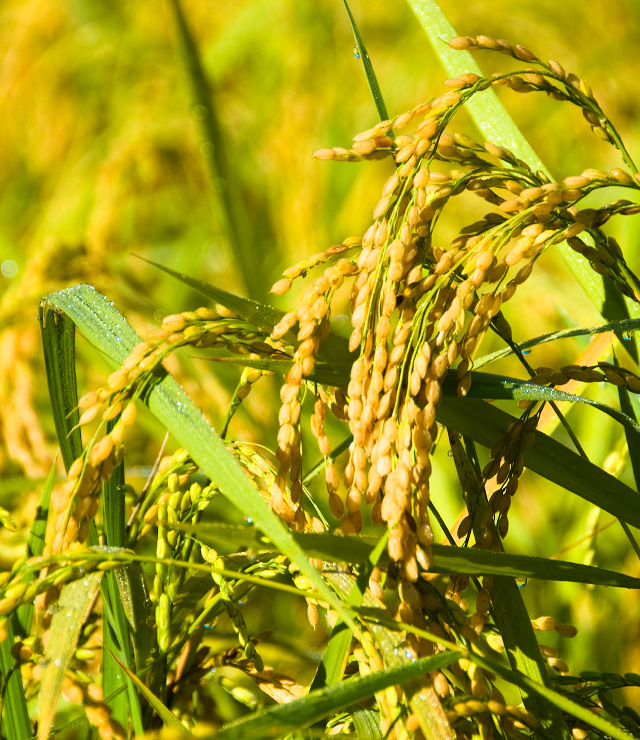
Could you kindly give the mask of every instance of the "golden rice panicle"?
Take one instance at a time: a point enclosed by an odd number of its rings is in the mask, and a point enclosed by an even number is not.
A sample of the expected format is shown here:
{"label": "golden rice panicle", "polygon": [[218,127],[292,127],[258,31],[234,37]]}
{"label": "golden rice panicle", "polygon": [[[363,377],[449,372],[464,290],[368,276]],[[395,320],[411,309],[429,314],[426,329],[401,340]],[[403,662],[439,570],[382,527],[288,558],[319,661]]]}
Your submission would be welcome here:
{"label": "golden rice panicle", "polygon": [[[349,237],[340,244],[335,245],[331,247],[324,252],[318,253],[302,260],[294,265],[287,268],[283,273],[284,277],[275,283],[271,290],[271,292],[277,295],[281,295],[287,292],[296,278],[307,276],[308,271],[338,255],[359,245],[360,241],[360,237]],[[338,276],[341,268],[336,269],[335,266],[329,268],[329,271],[325,273],[330,280],[339,280]]]}
{"label": "golden rice panicle", "polygon": [[[298,529],[305,529],[306,519],[300,504],[302,491],[301,472],[302,465],[299,426],[302,396],[305,378],[312,373],[315,362],[315,357],[321,342],[329,333],[330,298],[333,288],[331,277],[333,273],[329,267],[322,276],[316,280],[313,287],[303,298],[297,309],[286,316],[274,330],[272,337],[279,338],[298,325],[297,344],[294,354],[294,362],[281,389],[281,405],[279,416],[278,448],[276,453],[279,467],[270,502],[271,508],[286,522]],[[349,272],[351,267],[347,260],[340,260],[345,264],[339,269]],[[326,447],[328,440],[323,435],[321,443]],[[286,487],[290,479],[290,488]]]}
{"label": "golden rice panicle", "polygon": [[102,689],[94,683],[84,683],[68,674],[63,678],[62,692],[65,698],[70,702],[82,705],[89,724],[97,728],[101,740],[125,740],[127,733],[120,723],[112,717],[112,710],[104,701]]}
{"label": "golden rice panicle", "polygon": [[[495,532],[502,538],[506,537],[509,526],[508,514],[512,498],[517,490],[520,478],[524,470],[524,455],[534,443],[538,418],[537,413],[528,417],[526,411],[523,418],[515,420],[509,427],[504,438],[498,441],[491,451],[491,460],[484,468],[482,474],[487,486],[487,493],[491,492],[489,498],[489,506],[481,521],[482,534],[478,540],[479,546],[491,548],[495,543]],[[494,516],[497,517],[496,528],[494,532]]]}
{"label": "golden rice panicle", "polygon": [[519,60],[529,62],[538,62],[540,61],[531,51],[520,45],[513,45],[502,39],[496,39],[486,35],[479,35],[477,36],[464,36],[456,37],[450,40],[449,45],[456,50],[482,49],[498,51],[511,56]]}

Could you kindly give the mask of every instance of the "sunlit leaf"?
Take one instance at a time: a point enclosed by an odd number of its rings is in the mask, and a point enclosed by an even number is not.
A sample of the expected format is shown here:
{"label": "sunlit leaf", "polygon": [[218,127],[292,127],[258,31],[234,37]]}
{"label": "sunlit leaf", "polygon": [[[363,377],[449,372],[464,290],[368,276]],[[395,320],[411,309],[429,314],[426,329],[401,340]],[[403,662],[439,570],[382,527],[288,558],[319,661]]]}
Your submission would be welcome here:
{"label": "sunlit leaf", "polygon": [[62,589],[51,620],[50,633],[45,652],[45,664],[38,697],[38,740],[45,740],[48,736],[60,695],[67,668],[75,651],[79,635],[97,592],[102,574],[92,573],[79,580],[66,584]]}

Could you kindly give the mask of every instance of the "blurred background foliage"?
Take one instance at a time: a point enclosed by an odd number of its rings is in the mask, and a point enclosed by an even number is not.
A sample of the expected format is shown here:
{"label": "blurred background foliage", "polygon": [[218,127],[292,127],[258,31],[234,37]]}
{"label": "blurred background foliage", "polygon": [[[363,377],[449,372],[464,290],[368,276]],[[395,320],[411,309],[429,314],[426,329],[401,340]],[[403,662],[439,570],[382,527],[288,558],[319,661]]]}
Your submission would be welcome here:
{"label": "blurred background foliage", "polygon": [[[49,415],[36,316],[38,300],[48,292],[86,281],[108,296],[141,333],[157,325],[163,315],[202,306],[203,298],[131,255],[137,254],[231,290],[262,300],[285,267],[365,229],[391,165],[386,161],[356,164],[318,162],[309,156],[317,146],[348,146],[352,136],[376,123],[376,114],[366,86],[343,4],[337,0],[230,0],[224,3],[184,0],[182,7],[199,49],[230,170],[221,181],[210,178],[211,145],[201,137],[202,108],[195,103],[179,51],[171,3],[158,0],[6,0],[0,7],[0,470],[0,505],[12,507],[20,529],[16,535],[3,532],[1,559],[6,562],[23,539],[39,490],[28,481],[46,475],[55,457],[55,438]],[[640,154],[638,72],[640,65],[640,4],[635,0],[520,0],[441,0],[440,4],[459,34],[488,34],[530,47],[542,58],[554,58],[589,82],[633,155]],[[532,617],[556,601],[558,620],[576,623],[582,635],[561,650],[571,669],[637,670],[640,660],[640,595],[633,593],[604,594],[579,587],[530,583],[525,590]],[[407,3],[352,0],[351,6],[375,68],[391,116],[441,92],[444,75]],[[503,102],[557,179],[590,167],[610,169],[620,164],[615,152],[593,136],[579,113],[545,97],[520,95],[501,90]],[[532,475],[523,479],[508,545],[514,551],[550,556],[577,542],[609,520]],[[597,323],[599,318],[558,257],[548,251],[507,314],[518,340],[570,326]],[[239,371],[182,355],[170,367],[219,429]],[[572,410],[569,417],[593,461],[626,474],[622,430],[591,410]],[[251,395],[231,426],[230,436],[272,445],[277,424],[276,385]],[[637,575],[640,570],[617,524],[562,554],[566,559],[589,560]],[[443,451],[434,462],[434,498],[450,526],[463,507],[452,464]],[[230,245],[221,215],[220,192],[232,181],[251,261],[243,265]],[[537,347],[531,364],[557,366],[575,361],[587,345],[576,339]],[[150,465],[162,437],[146,416],[129,458],[131,465]],[[93,350],[79,342],[81,393],[103,383],[108,372]],[[617,221],[614,233],[637,271],[638,219]],[[477,60],[488,74],[513,60],[478,55]],[[461,224],[443,223],[443,239],[454,235]],[[272,300],[282,308],[293,305],[295,293]],[[501,371],[522,374],[516,364],[506,362]],[[32,497],[15,499],[31,485]],[[473,133],[468,121],[455,127]]]}

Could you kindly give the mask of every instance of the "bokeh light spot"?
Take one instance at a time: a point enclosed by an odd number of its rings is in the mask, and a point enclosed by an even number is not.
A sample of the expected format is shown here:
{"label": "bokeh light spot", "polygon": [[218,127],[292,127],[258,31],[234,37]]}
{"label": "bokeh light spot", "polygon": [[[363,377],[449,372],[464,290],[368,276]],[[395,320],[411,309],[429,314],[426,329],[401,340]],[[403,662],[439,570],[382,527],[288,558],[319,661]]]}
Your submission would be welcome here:
{"label": "bokeh light spot", "polygon": [[13,260],[8,259],[2,262],[0,266],[0,271],[2,275],[6,277],[11,278],[16,276],[18,272],[18,267],[17,263]]}

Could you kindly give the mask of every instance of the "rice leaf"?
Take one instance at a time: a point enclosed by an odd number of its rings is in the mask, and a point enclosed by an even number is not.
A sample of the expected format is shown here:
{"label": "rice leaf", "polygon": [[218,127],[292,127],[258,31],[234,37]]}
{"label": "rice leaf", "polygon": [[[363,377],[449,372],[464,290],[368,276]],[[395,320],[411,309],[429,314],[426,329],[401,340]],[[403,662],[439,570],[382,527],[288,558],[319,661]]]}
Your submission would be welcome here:
{"label": "rice leaf", "polygon": [[[538,401],[584,403],[608,415],[622,425],[640,441],[640,424],[628,415],[606,404],[581,396],[528,381],[510,377],[471,371],[472,382],[466,397],[495,400]],[[345,387],[348,383],[350,366],[345,365],[317,362],[308,379],[328,386]],[[286,374],[292,365],[292,361],[267,358],[258,359],[230,357],[215,359],[218,361]],[[445,397],[457,397],[457,384],[455,371],[448,371],[447,379],[443,385],[442,392]]]}
{"label": "rice leaf", "polygon": [[[512,668],[551,690],[552,686],[546,663],[541,653],[521,591],[513,578],[497,577],[491,590],[491,613],[503,639],[507,656]],[[561,712],[556,706],[537,694],[525,691],[523,696],[525,707],[539,719],[543,727],[554,737],[571,737]]]}
{"label": "rice leaf", "polygon": [[[103,687],[107,704],[111,708],[114,718],[126,727],[130,716],[136,734],[141,734],[144,730],[138,695],[133,688],[133,684],[128,679],[128,673],[123,674],[119,666],[124,663],[129,666],[133,665],[128,625],[114,572],[107,572],[101,586],[101,593],[105,615],[103,627]],[[115,660],[114,655],[121,655],[121,660]]]}
{"label": "rice leaf", "polygon": [[359,739],[364,740],[380,740],[383,736],[381,730],[379,713],[363,707],[356,707],[351,713],[353,723]]}
{"label": "rice leaf", "polygon": [[214,107],[211,86],[206,78],[195,41],[179,0],[171,0],[170,5],[173,11],[182,62],[191,86],[191,92],[195,104],[203,142],[203,151],[215,197],[217,216],[221,223],[221,227],[229,242],[230,252],[235,258],[250,295],[259,296],[264,294],[264,275],[256,266],[256,239],[258,234],[251,231],[252,220],[247,212],[236,177],[227,155],[228,143],[225,138]]}
{"label": "rice leaf", "polygon": [[[386,623],[369,622],[367,626],[387,666],[401,666],[417,660],[414,651],[409,645],[405,634],[400,632],[397,623],[388,616],[382,603],[368,590],[363,593],[354,577],[346,573],[336,570],[327,574],[333,586],[361,612],[372,609],[381,616]],[[430,681],[426,676],[409,679],[404,688],[411,709],[417,720],[424,736],[428,740],[454,740],[455,735],[447,719],[443,706]],[[457,653],[457,646],[448,643],[449,650]],[[356,602],[363,604],[356,607]]]}
{"label": "rice leaf", "polygon": [[56,476],[56,460],[53,464],[45,481],[32,526],[31,527],[29,537],[27,544],[27,557],[38,556],[42,555],[45,545],[45,535],[51,494]]}
{"label": "rice leaf", "polygon": [[[55,480],[55,476],[57,460],[53,464],[45,482],[30,532],[27,544],[27,557],[40,556],[44,551],[46,527],[51,494]],[[20,605],[15,614],[19,627],[19,634],[27,637],[30,633],[34,607],[32,602]],[[25,583],[32,580],[36,575],[29,573],[24,576]]]}
{"label": "rice leaf", "polygon": [[565,695],[545,686],[518,672],[508,669],[502,663],[492,659],[472,653],[468,657],[485,670],[494,672],[510,683],[531,694],[536,694],[555,706],[563,712],[580,720],[604,733],[604,737],[610,737],[616,740],[629,740],[629,734],[625,731],[614,725],[602,716],[594,712],[589,708],[576,703]]}
{"label": "rice leaf", "polygon": [[[34,609],[33,603],[25,603],[20,606],[7,622],[7,636],[0,647],[0,673],[8,679],[2,707],[6,707],[2,725],[8,740],[30,737],[31,731],[25,694],[18,666],[10,651],[14,638],[14,625],[16,633],[24,637],[30,635]],[[28,557],[41,555],[44,549],[44,540],[51,493],[55,479],[56,462],[55,460],[46,479],[30,532],[27,547]],[[35,573],[26,573],[23,577],[23,582],[27,583],[35,578]]]}
{"label": "rice leaf", "polygon": [[[306,576],[322,598],[330,604],[356,632],[358,628],[349,614],[309,561],[306,554],[297,544],[284,524],[270,509],[257,490],[252,486],[236,460],[187,395],[170,376],[166,376],[151,389],[146,399],[149,408],[189,453],[205,474],[214,481],[221,491],[244,515],[250,518],[299,569]],[[89,285],[79,285],[50,295],[45,299],[65,311],[89,340],[93,342],[114,365],[120,364],[139,340],[134,331],[111,304]]]}
{"label": "rice leaf", "polygon": [[[315,361],[313,370],[306,378],[311,382],[315,382],[330,387],[347,387],[351,366],[348,362]],[[218,363],[235,365],[273,372],[277,374],[286,375],[293,365],[293,360],[270,358],[251,358],[247,356],[235,356],[211,358]]]}
{"label": "rice leaf", "polygon": [[51,623],[51,632],[45,652],[45,664],[38,697],[38,740],[47,740],[58,702],[67,668],[75,651],[80,631],[89,612],[100,583],[102,573],[91,573],[78,580],[66,584],[62,589]]}
{"label": "rice leaf", "polygon": [[[635,483],[637,490],[640,491],[640,442],[635,435],[627,433],[625,428],[626,440]],[[637,422],[637,418],[635,412],[634,407],[627,389],[623,387],[618,387],[618,391],[621,409],[627,416]]]}
{"label": "rice leaf", "polygon": [[[108,572],[101,587],[102,596],[107,605],[107,616],[103,623],[103,687],[105,695],[114,697],[108,702],[114,717],[122,726],[127,727],[130,704],[134,728],[141,733],[144,729],[138,697],[128,677],[129,673],[120,669],[120,665],[133,666],[130,642],[130,631],[135,635],[143,630],[150,633],[151,629],[148,625],[129,624],[125,613],[124,600],[120,587],[129,577],[128,566],[123,566],[116,572]],[[104,531],[108,547],[121,549],[125,547],[125,519],[124,496],[125,489],[124,458],[115,468],[110,479],[103,484],[102,503],[103,507]],[[109,432],[117,420],[113,419],[108,425]],[[120,661],[114,656],[118,654],[122,656]],[[140,669],[140,664],[136,660],[136,666]],[[122,589],[127,592],[126,585]],[[117,577],[118,571],[122,577]]]}
{"label": "rice leaf", "polygon": [[346,624],[340,620],[334,626],[310,687],[311,692],[338,683],[343,677],[351,647],[353,637],[350,630]]}
{"label": "rice leaf", "polygon": [[282,736],[287,732],[303,729],[331,714],[344,709],[386,688],[419,678],[428,672],[443,668],[462,657],[462,651],[449,651],[440,654],[407,662],[333,685],[319,691],[315,691],[301,698],[260,712],[225,726],[213,735],[203,735],[202,740],[241,740],[248,738],[273,738]]}
{"label": "rice leaf", "polygon": [[[433,544],[433,564],[430,571],[447,575],[462,574],[471,576],[492,575],[517,578],[582,583],[604,586],[634,589],[640,588],[640,578],[588,565],[553,559],[498,552],[476,548],[453,547],[445,545]],[[337,563],[364,564],[368,562],[379,541],[379,537],[372,535],[355,535],[343,536],[324,533],[298,533],[293,533],[294,538],[310,557]],[[270,551],[270,544],[254,527],[203,522],[196,525],[180,524],[166,526],[191,535],[200,543],[214,547],[227,546],[249,547],[258,551]],[[384,568],[389,564],[388,555],[385,550],[379,557],[380,567]]]}
{"label": "rice leaf", "polygon": [[180,730],[184,730],[184,726],[165,704],[163,704],[150,688],[144,683],[125,665],[113,654],[113,659],[125,673],[131,682],[144,697],[155,711],[163,722],[166,727],[171,727]]}
{"label": "rice leaf", "polygon": [[[526,467],[571,492],[633,526],[640,527],[640,504],[637,493],[620,481],[546,435],[536,431],[534,444],[525,454],[524,459]],[[438,407],[436,417],[439,422],[490,449],[504,436],[509,425],[515,420],[513,416],[484,401],[471,398],[445,398]]]}
{"label": "rice leaf", "polygon": [[364,43],[361,37],[356,23],[347,1],[343,0],[345,8],[349,18],[356,44],[356,49],[361,60],[367,83],[376,107],[380,120],[384,121],[389,118],[384,100],[374,70]]}
{"label": "rice leaf", "polygon": [[2,735],[9,740],[23,740],[32,736],[31,727],[21,674],[15,658],[11,655],[11,649],[14,643],[14,633],[10,618],[6,625],[6,637],[0,644],[0,671],[4,684],[4,695],[0,704],[0,711],[2,719]]}
{"label": "rice leaf", "polygon": [[[626,442],[633,473],[636,489],[640,492],[640,442],[635,435],[629,434],[625,428]],[[629,417],[637,421],[635,413],[628,390],[621,385],[618,389],[621,410]],[[640,547],[626,522],[621,522],[621,525],[628,539],[638,558],[640,559]]]}
{"label": "rice leaf", "polygon": [[[473,96],[466,104],[466,108],[485,139],[508,149],[525,162],[535,171],[542,171],[550,176],[548,171],[498,99],[494,91],[490,88]],[[585,258],[574,251],[563,241],[556,246],[572,273],[600,314],[608,321],[640,318],[640,306],[622,295],[614,286],[611,280],[596,273]],[[448,44],[449,40],[458,35],[435,0],[408,0],[435,52],[448,74],[453,78],[469,71],[484,76],[469,51],[454,51]],[[637,340],[633,345],[624,345],[636,362],[638,359]]]}
{"label": "rice leaf", "polygon": [[[473,372],[471,387],[466,397],[496,400],[552,401],[557,402],[584,403],[593,407],[606,414],[621,424],[632,434],[640,440],[640,426],[635,420],[618,410],[605,404],[580,396],[528,381],[492,374]],[[442,391],[447,395],[452,396],[456,395],[455,373],[450,371]]]}
{"label": "rice leaf", "polygon": [[[545,686],[518,672],[510,669],[502,662],[496,659],[482,655],[475,651],[470,651],[465,657],[472,661],[485,670],[494,673],[513,685],[519,687],[522,691],[535,694],[545,699],[568,715],[572,716],[601,731],[604,735],[619,740],[628,740],[630,734],[614,725],[602,716],[592,711],[591,707],[586,707],[573,701],[565,695]],[[390,627],[406,629],[431,641],[437,641],[446,647],[455,648],[453,644],[413,626],[395,622],[387,615],[380,614],[379,617],[381,624],[386,624]]]}
{"label": "rice leaf", "polygon": [[[508,659],[513,669],[550,688],[551,680],[521,594],[513,578],[497,577],[491,590],[491,614],[503,640]],[[458,434],[449,430],[449,439],[457,473],[467,498],[469,510],[473,512],[473,532],[478,542],[482,536],[484,516],[489,508],[486,492],[481,484],[474,466]],[[569,737],[569,732],[561,712],[553,705],[536,695],[525,692],[523,698],[526,709],[539,719],[543,730],[558,738]],[[501,552],[503,545],[494,528],[493,533]]]}
{"label": "rice leaf", "polygon": [[[223,305],[267,333],[271,333],[274,327],[285,314],[272,306],[229,293],[205,282],[186,275],[161,264],[139,257],[145,261],[166,272],[205,296]],[[356,355],[348,351],[348,340],[331,333],[322,343],[317,356],[321,360],[343,365],[352,363]],[[291,332],[288,336],[295,341],[295,333]]]}
{"label": "rice leaf", "polygon": [[[567,329],[543,335],[516,345],[520,351],[525,352],[533,347],[549,342],[568,338],[592,336],[613,331],[626,338],[632,333],[640,330],[640,319],[625,319],[592,326]],[[473,360],[475,370],[490,363],[508,356],[514,353],[510,346],[503,349]]]}
{"label": "rice leaf", "polygon": [[[133,645],[136,669],[139,673],[153,658],[153,632],[150,626],[154,617],[154,613],[146,585],[144,573],[140,564],[136,562],[132,562],[113,569],[114,574],[120,594],[122,604],[129,627]],[[112,548],[107,549],[111,554]]]}
{"label": "rice leaf", "polygon": [[65,469],[68,470],[74,460],[82,454],[81,430],[77,426],[79,418],[76,375],[75,370],[75,325],[62,313],[51,309],[49,305],[41,303],[39,311],[45,366],[50,399],[56,432]]}
{"label": "rice leaf", "polygon": [[[44,300],[40,305],[41,331],[49,391],[58,439],[66,469],[82,454],[81,432],[77,424],[79,418],[75,364],[75,324],[64,313],[54,309]],[[123,657],[131,664],[127,624],[117,589],[109,587],[114,575],[109,573],[100,588],[111,618],[104,621],[104,644],[110,652],[123,651]],[[104,486],[105,533],[109,544],[124,545],[124,467],[122,462],[114,471],[113,476]],[[112,662],[109,651],[104,659],[104,689],[107,696],[114,695],[113,701],[109,702],[116,719],[126,727],[130,701],[135,730],[142,732],[138,699],[134,691],[129,691],[129,703],[120,689],[130,684]],[[46,529],[46,518],[42,526]]]}
{"label": "rice leaf", "polygon": [[[445,383],[443,390],[444,398],[437,408],[437,420],[490,449],[503,436],[514,417],[477,398],[564,401],[585,403],[606,413],[618,421],[637,438],[638,424],[627,415],[608,406],[571,394],[515,379],[472,372],[473,382],[466,398],[457,398],[453,373]],[[634,526],[640,526],[640,508],[636,500],[636,493],[623,483],[546,435],[537,431],[533,447],[526,453],[526,464],[530,469]],[[323,363],[316,363],[313,378],[316,382],[344,387],[349,378],[336,368],[341,377],[336,377],[330,369],[325,376]],[[252,367],[285,369],[289,364],[280,361],[256,360],[234,358],[227,360]]]}
{"label": "rice leaf", "polygon": [[[132,665],[129,644],[129,631],[121,596],[119,592],[115,573],[109,572],[106,576],[102,591],[103,597],[109,604],[108,618],[104,619],[103,640],[104,645],[103,658],[103,689],[107,696],[114,694],[113,700],[109,703],[115,719],[126,727],[128,721],[129,705],[127,694],[123,691],[129,683],[126,677],[119,668],[120,663],[114,657],[114,653],[121,652],[127,665]],[[123,548],[125,543],[124,498],[124,459],[115,469],[111,477],[103,486],[102,502],[104,513],[104,528],[107,544],[112,547]],[[135,713],[139,716],[139,709]]]}

